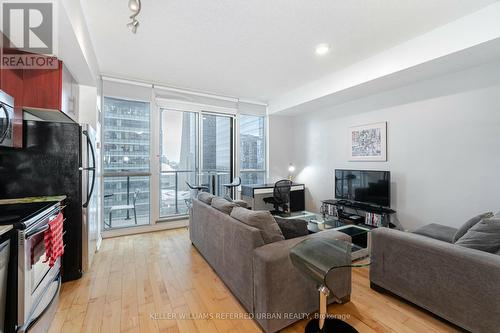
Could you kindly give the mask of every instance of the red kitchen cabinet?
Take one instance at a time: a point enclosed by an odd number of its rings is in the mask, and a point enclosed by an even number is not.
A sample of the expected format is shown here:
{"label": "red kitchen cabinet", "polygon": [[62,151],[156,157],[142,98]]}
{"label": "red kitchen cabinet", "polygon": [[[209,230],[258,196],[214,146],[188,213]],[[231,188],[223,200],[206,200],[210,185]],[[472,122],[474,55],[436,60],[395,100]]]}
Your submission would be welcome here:
{"label": "red kitchen cabinet", "polygon": [[[64,65],[62,61],[58,60],[58,68],[54,69],[12,69],[2,68],[0,79],[0,89],[15,98],[16,114],[16,119],[22,127],[22,108],[34,108],[47,109],[56,112],[63,112],[77,122],[78,120],[78,85],[69,71]],[[20,140],[23,134],[19,134]]]}
{"label": "red kitchen cabinet", "polygon": [[61,110],[62,100],[62,61],[59,61],[59,69],[25,69],[23,73],[23,81],[24,85],[23,102],[23,107],[39,108]]}
{"label": "red kitchen cabinet", "polygon": [[59,61],[58,69],[46,69],[24,70],[24,88],[23,103],[24,107],[51,109],[57,112],[61,111],[76,121],[78,121],[77,103],[78,99],[78,85],[69,71],[64,65],[62,61]]}

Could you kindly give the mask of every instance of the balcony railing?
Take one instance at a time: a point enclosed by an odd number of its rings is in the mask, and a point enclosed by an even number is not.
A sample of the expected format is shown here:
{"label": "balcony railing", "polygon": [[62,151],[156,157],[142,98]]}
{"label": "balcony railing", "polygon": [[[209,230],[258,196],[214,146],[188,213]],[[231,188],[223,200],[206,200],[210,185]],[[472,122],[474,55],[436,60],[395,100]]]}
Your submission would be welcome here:
{"label": "balcony railing", "polygon": [[191,197],[191,192],[186,183],[186,181],[193,185],[199,185],[208,187],[210,192],[216,195],[223,196],[225,188],[222,185],[231,182],[229,170],[205,170],[200,172],[193,170],[177,170],[173,171],[162,171],[160,179],[160,217],[168,217],[187,214],[189,200]]}
{"label": "balcony railing", "polygon": [[[118,228],[149,224],[150,220],[149,212],[150,210],[150,200],[149,195],[150,191],[149,180],[149,172],[134,172],[130,170],[113,172],[108,169],[104,174],[104,229]],[[116,207],[132,206],[136,209],[116,209]],[[137,200],[134,200],[134,192],[138,190],[138,195]],[[113,214],[109,213],[113,207]]]}

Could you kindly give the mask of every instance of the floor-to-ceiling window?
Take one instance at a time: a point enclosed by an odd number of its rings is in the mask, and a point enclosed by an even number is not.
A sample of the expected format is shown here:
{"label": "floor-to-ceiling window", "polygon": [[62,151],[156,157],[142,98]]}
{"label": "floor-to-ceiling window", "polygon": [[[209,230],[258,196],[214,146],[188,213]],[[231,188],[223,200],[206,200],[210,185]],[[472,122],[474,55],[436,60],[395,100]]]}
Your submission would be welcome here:
{"label": "floor-to-ceiling window", "polygon": [[117,228],[148,224],[150,223],[150,107],[149,103],[105,97],[103,105],[103,135],[104,203],[104,229]]}
{"label": "floor-to-ceiling window", "polygon": [[187,182],[193,186],[198,184],[197,176],[198,166],[198,114],[194,112],[179,111],[163,109],[161,111],[160,148],[161,152],[160,163],[160,217],[166,217],[186,214],[187,210],[187,203],[190,197],[190,193]]}
{"label": "floor-to-ceiling window", "polygon": [[242,184],[261,184],[265,183],[266,177],[266,151],[265,128],[265,117],[261,116],[245,115],[240,115],[239,119],[240,127],[240,147],[239,151],[240,159],[240,175],[242,179]]}

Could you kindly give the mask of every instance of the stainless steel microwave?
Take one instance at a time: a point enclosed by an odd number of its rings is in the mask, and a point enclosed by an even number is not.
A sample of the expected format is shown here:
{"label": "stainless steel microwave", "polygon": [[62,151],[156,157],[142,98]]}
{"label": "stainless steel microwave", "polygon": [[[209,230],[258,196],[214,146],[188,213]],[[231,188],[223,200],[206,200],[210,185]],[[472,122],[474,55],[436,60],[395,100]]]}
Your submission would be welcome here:
{"label": "stainless steel microwave", "polygon": [[0,146],[5,147],[13,147],[14,143],[14,99],[10,96],[4,92],[0,90]]}

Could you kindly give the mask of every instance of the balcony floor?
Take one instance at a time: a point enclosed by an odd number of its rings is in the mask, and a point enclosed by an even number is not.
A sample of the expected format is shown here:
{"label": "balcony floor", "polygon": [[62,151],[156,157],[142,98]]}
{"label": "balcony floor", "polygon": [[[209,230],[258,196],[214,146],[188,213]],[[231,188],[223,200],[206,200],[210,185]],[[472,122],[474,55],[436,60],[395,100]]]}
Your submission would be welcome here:
{"label": "balcony floor", "polygon": [[[133,214],[131,214],[130,219],[126,219],[118,217],[113,217],[112,222],[112,228],[109,227],[109,215],[104,217],[105,221],[104,230],[108,230],[116,228],[120,228],[131,227],[136,226],[135,221],[133,217]],[[149,217],[145,216],[139,216],[137,219],[137,225],[146,225],[150,224]]]}

